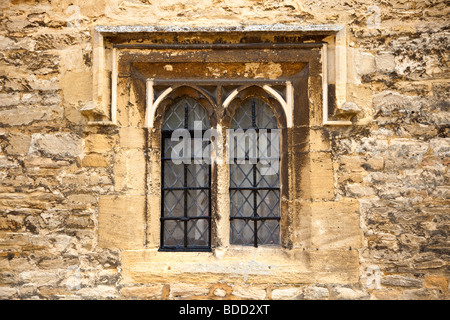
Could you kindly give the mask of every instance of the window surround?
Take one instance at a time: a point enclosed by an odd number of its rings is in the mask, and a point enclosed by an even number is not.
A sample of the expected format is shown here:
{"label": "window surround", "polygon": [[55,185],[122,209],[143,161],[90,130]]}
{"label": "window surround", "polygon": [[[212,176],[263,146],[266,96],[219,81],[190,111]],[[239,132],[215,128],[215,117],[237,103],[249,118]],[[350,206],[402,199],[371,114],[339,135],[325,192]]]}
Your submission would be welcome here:
{"label": "window surround", "polygon": [[[222,220],[216,228],[221,240],[211,253],[205,252],[188,253],[178,252],[173,254],[177,260],[183,262],[178,266],[172,266],[167,258],[171,253],[157,252],[157,247],[151,246],[122,251],[123,283],[141,283],[165,280],[194,282],[201,281],[235,281],[273,283],[312,283],[316,281],[330,281],[330,273],[336,283],[354,281],[358,278],[357,252],[346,249],[339,250],[337,256],[333,245],[325,245],[325,251],[318,251],[314,248],[317,244],[302,233],[295,236],[300,238],[293,248],[286,242],[282,248],[228,246],[229,229],[224,226],[230,223]],[[96,26],[94,30],[94,75],[93,102],[85,106],[82,110],[90,120],[89,125],[104,126],[118,126],[118,109],[119,58],[126,49],[108,41],[107,37],[114,35],[123,36],[146,33],[189,33],[222,33],[235,32],[242,33],[265,32],[282,34],[289,32],[321,35],[323,43],[319,46],[315,43],[308,44],[311,48],[315,46],[321,48],[322,54],[320,83],[312,82],[307,90],[316,90],[322,85],[321,93],[317,96],[311,94],[314,110],[309,123],[302,127],[295,127],[295,111],[290,96],[295,94],[291,81],[284,81],[285,97],[276,97],[271,82],[261,83],[261,87],[267,94],[271,94],[282,106],[287,118],[292,113],[286,127],[292,129],[294,134],[283,136],[290,145],[296,145],[296,135],[304,131],[308,125],[313,131],[325,126],[351,125],[352,121],[335,119],[328,109],[327,97],[330,84],[334,84],[337,110],[345,103],[346,91],[346,44],[345,27],[332,25],[303,26],[275,25],[271,26],[230,27],[216,28],[172,27],[121,26],[115,27]],[[177,87],[169,87],[159,95],[151,88],[164,79],[148,78],[145,82],[147,104],[144,123],[149,132],[149,144],[153,147],[158,148],[158,140],[153,134],[156,129],[158,107]],[[285,227],[293,223],[293,229],[303,226],[311,226],[311,218],[307,214],[316,204],[307,202],[307,196],[299,196],[304,190],[294,190],[298,183],[290,175],[289,180],[289,190],[281,191],[289,193],[290,211],[297,210],[293,207],[304,207],[304,212],[298,221],[282,221]],[[227,185],[222,187],[216,183],[219,178],[228,177],[226,167],[217,167],[215,180],[217,192],[226,201],[216,204],[222,211],[222,216],[229,213]],[[227,110],[233,99],[241,91],[236,89],[228,95],[220,105]],[[149,213],[147,223],[149,227],[145,243],[152,243],[153,213]],[[298,164],[309,160],[305,153],[289,167],[293,168]],[[333,195],[312,195],[314,199],[329,198]],[[179,47],[195,49],[197,44],[186,44]],[[158,168],[149,168],[149,174],[153,175]],[[219,44],[210,46],[218,49],[227,44]],[[298,148],[301,152],[303,142],[299,142]],[[262,49],[268,44],[257,44]],[[159,230],[159,223],[153,228]],[[159,245],[159,231],[156,237]],[[169,44],[160,46],[170,48]],[[156,208],[158,216],[161,209]],[[217,129],[224,129],[218,124]],[[355,203],[348,203],[352,208]]]}

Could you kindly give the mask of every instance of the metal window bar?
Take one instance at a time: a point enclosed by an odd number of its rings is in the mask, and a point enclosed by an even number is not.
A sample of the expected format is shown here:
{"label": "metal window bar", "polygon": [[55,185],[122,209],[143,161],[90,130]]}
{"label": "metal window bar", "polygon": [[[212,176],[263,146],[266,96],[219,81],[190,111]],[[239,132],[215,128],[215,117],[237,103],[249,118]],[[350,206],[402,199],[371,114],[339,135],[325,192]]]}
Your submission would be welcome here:
{"label": "metal window bar", "polygon": [[[207,164],[207,186],[199,187],[188,186],[188,164],[183,164],[183,187],[165,187],[165,163],[174,159],[163,156],[165,151],[165,141],[175,130],[162,130],[161,135],[161,183],[161,219],[160,246],[159,251],[190,251],[194,252],[203,251],[211,251],[211,176],[211,165]],[[206,216],[197,216],[193,217],[189,215],[188,210],[194,205],[188,206],[188,192],[197,190],[206,190],[208,203],[207,208],[208,211]],[[165,216],[165,195],[166,191],[183,191],[183,216],[179,217],[169,216]],[[178,245],[166,245],[166,240],[165,235],[166,230],[165,225],[166,221],[180,221],[183,225],[183,229],[184,237],[182,246]],[[207,245],[189,245],[188,232],[194,228],[200,232],[200,238],[204,238],[207,231]],[[188,230],[188,225],[190,221],[196,222],[199,221],[207,221],[207,230],[203,231],[199,230],[195,224]],[[184,129],[188,129],[188,123],[189,105],[185,102],[184,111]],[[191,161],[194,160],[191,153]],[[195,174],[192,179],[196,180]],[[172,232],[175,233],[176,226]],[[207,130],[202,130],[202,134],[206,131]],[[189,130],[192,135],[193,130]],[[196,201],[197,197],[191,201]],[[169,239],[172,234],[167,238]]]}
{"label": "metal window bar", "polygon": [[[257,174],[257,164],[252,164],[252,187],[241,187],[240,185],[235,187],[229,187],[230,193],[230,201],[231,199],[231,191],[241,191],[246,190],[252,192],[253,211],[251,216],[230,216],[230,221],[237,220],[241,220],[250,222],[253,221],[253,246],[257,248],[259,244],[258,237],[258,222],[264,222],[268,220],[277,221],[278,223],[274,230],[279,228],[280,220],[280,216],[273,216],[261,217],[258,213],[258,209],[260,205],[257,200],[259,191],[269,190],[278,191],[278,198],[277,205],[280,205],[280,186],[272,187],[258,187]],[[255,99],[252,99],[251,105],[252,119],[251,118],[252,123],[251,128],[245,128],[248,129],[252,129],[259,133],[259,130],[265,128],[259,128],[256,123],[256,104]],[[247,160],[251,159],[246,152],[246,157],[233,157],[234,161],[243,159]],[[280,156],[276,157],[263,158],[268,159],[281,160]],[[230,241],[233,245],[236,240],[231,237]],[[270,132],[270,129],[265,129],[269,132]],[[259,164],[259,156],[257,160]],[[232,178],[230,172],[230,180]],[[247,199],[251,197],[250,195]]]}

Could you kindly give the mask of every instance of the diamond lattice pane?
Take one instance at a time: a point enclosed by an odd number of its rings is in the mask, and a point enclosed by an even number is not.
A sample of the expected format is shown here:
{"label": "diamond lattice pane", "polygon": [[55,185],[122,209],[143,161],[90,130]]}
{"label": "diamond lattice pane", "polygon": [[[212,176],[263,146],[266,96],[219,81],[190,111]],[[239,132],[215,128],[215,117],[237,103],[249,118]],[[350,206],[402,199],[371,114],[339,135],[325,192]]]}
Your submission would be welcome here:
{"label": "diamond lattice pane", "polygon": [[234,188],[235,187],[242,187],[240,188],[248,187],[252,187],[253,185],[253,165],[249,164],[231,164],[230,167],[230,187]]}
{"label": "diamond lattice pane", "polygon": [[[208,129],[210,127],[208,115],[205,108],[195,100],[190,98],[186,98],[186,102],[188,103],[188,129],[191,130],[199,129],[202,130]],[[200,122],[201,126],[197,127],[195,122]]]}
{"label": "diamond lattice pane", "polygon": [[184,183],[184,165],[182,164],[175,164],[170,160],[166,161],[164,161],[164,179],[163,184],[165,188],[176,188],[183,187]]}
{"label": "diamond lattice pane", "polygon": [[179,217],[184,216],[184,191],[182,190],[166,190],[168,191],[164,191],[164,209],[163,211],[164,217]]}
{"label": "diamond lattice pane", "polygon": [[230,190],[231,203],[230,204],[230,217],[250,217],[254,214],[253,196],[253,192],[250,190]]}
{"label": "diamond lattice pane", "polygon": [[209,183],[209,165],[205,164],[190,164],[188,165],[187,166],[187,187],[208,187]]}
{"label": "diamond lattice pane", "polygon": [[264,221],[258,222],[258,243],[262,245],[276,245],[280,244],[280,228],[279,221],[275,220],[266,220]]}
{"label": "diamond lattice pane", "polygon": [[183,98],[182,100],[168,108],[165,113],[162,128],[164,130],[173,130],[183,128],[185,127],[185,108],[186,102]]}
{"label": "diamond lattice pane", "polygon": [[242,219],[235,219],[231,220],[230,229],[230,243],[236,245],[254,245],[254,222]]}
{"label": "diamond lattice pane", "polygon": [[279,171],[277,167],[279,163],[276,159],[270,163],[264,164],[259,162],[256,166],[256,187],[262,188],[273,187],[279,187]]}
{"label": "diamond lattice pane", "polygon": [[188,246],[207,246],[209,243],[209,221],[205,219],[200,219],[196,220],[192,220],[188,221],[187,226],[188,230],[187,234],[188,238]]}
{"label": "diamond lattice pane", "polygon": [[187,211],[189,217],[209,216],[209,190],[187,190]]}
{"label": "diamond lattice pane", "polygon": [[279,190],[259,190],[257,193],[257,214],[261,217],[280,217],[280,201]]}
{"label": "diamond lattice pane", "polygon": [[168,220],[164,221],[164,245],[167,246],[183,246],[184,244],[184,223],[178,220]]}

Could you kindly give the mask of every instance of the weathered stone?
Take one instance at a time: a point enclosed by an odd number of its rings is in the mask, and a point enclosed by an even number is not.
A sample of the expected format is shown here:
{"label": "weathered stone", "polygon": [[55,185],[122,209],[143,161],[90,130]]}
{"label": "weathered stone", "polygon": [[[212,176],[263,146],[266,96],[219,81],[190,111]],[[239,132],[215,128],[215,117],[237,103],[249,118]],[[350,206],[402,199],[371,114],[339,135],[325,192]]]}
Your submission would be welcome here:
{"label": "weathered stone", "polygon": [[162,297],[163,286],[161,285],[158,285],[154,286],[132,287],[124,287],[120,290],[120,294],[125,297],[131,298],[152,299],[161,299]]}
{"label": "weathered stone", "polygon": [[449,287],[449,282],[447,277],[439,276],[434,276],[430,275],[425,278],[425,287],[428,288],[438,288],[444,292],[447,292]]}
{"label": "weathered stone", "polygon": [[27,135],[19,134],[11,134],[8,138],[8,145],[5,149],[5,150],[8,154],[15,155],[26,155],[28,152],[30,147],[31,141],[31,137]]}
{"label": "weathered stone", "polygon": [[300,294],[300,289],[296,288],[288,288],[284,289],[274,289],[271,294],[273,300],[287,300],[298,299],[298,298]]}
{"label": "weathered stone", "polygon": [[20,100],[20,95],[18,94],[6,94],[2,93],[1,95],[0,93],[0,107],[6,107],[15,106],[19,104]]}
{"label": "weathered stone", "polygon": [[364,75],[374,73],[376,70],[376,66],[374,57],[371,53],[361,52],[360,52],[357,57],[356,66],[359,75]]}
{"label": "weathered stone", "polygon": [[407,277],[395,275],[390,275],[392,276],[386,276],[382,278],[381,283],[381,284],[386,286],[403,287],[413,287],[420,288],[422,285],[422,281],[418,279]]}
{"label": "weathered stone", "polygon": [[312,286],[304,288],[302,296],[305,300],[320,300],[327,299],[329,296],[329,292],[327,288],[314,286]]}
{"label": "weathered stone", "polygon": [[236,286],[233,288],[232,295],[234,296],[243,299],[250,299],[261,300],[266,298],[266,290],[257,288],[240,286]]}
{"label": "weathered stone", "polygon": [[83,297],[87,298],[96,299],[109,299],[116,298],[119,294],[117,290],[114,286],[108,286],[100,285],[96,287],[89,287],[83,288],[77,291],[76,294],[78,294]]}
{"label": "weathered stone", "polygon": [[145,132],[143,128],[128,127],[124,127],[119,130],[119,143],[121,148],[137,148],[141,149],[145,147]]}
{"label": "weathered stone", "polygon": [[12,109],[0,110],[0,124],[10,126],[30,125],[35,122],[53,121],[58,120],[62,118],[62,109],[57,106],[28,107],[22,106],[18,106]]}
{"label": "weathered stone", "polygon": [[189,297],[196,296],[204,296],[208,295],[209,291],[210,291],[209,286],[194,285],[188,284],[172,284],[170,287],[170,297],[172,298],[181,299],[185,299]]}
{"label": "weathered stone", "polygon": [[98,154],[89,154],[84,157],[82,161],[82,165],[86,167],[107,167],[109,164],[108,160],[103,156]]}
{"label": "weathered stone", "polygon": [[382,53],[384,54],[379,54],[375,56],[375,62],[377,71],[385,73],[389,73],[394,71],[396,66],[395,63],[395,59],[394,55],[386,53]]}
{"label": "weathered stone", "polygon": [[17,290],[15,288],[7,287],[0,287],[0,299],[9,299],[13,297],[13,296],[17,294]]}
{"label": "weathered stone", "polygon": [[58,133],[56,134],[35,134],[32,136],[32,140],[30,149],[30,153],[39,152],[45,155],[53,156],[58,157],[75,157],[80,155],[82,151],[82,146],[80,137],[74,134],[70,133]]}
{"label": "weathered stone", "polygon": [[143,247],[144,243],[144,220],[145,196],[101,196],[99,204],[99,245],[103,247],[112,248],[117,248],[134,249]]}
{"label": "weathered stone", "polygon": [[351,288],[343,287],[337,287],[333,289],[335,292],[337,299],[342,300],[357,300],[368,299],[370,295],[366,292],[362,290],[356,290]]}
{"label": "weathered stone", "polygon": [[28,271],[26,272],[22,272],[20,275],[20,280],[27,284],[33,284],[39,286],[51,285],[55,285],[58,281],[60,277],[56,274],[52,272],[44,271]]}
{"label": "weathered stone", "polygon": [[86,152],[105,153],[111,151],[113,142],[110,136],[99,134],[91,134],[85,139],[84,143]]}
{"label": "weathered stone", "polygon": [[227,293],[225,290],[218,288],[216,289],[215,289],[213,293],[216,296],[221,297],[223,297],[221,298],[226,297]]}

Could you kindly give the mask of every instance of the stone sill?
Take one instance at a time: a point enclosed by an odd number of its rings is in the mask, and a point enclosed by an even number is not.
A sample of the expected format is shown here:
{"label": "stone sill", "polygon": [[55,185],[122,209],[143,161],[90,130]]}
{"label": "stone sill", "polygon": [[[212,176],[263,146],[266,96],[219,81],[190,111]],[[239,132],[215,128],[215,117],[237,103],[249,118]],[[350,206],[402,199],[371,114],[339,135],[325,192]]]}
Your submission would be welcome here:
{"label": "stone sill", "polygon": [[354,250],[342,250],[309,251],[301,249],[288,250],[277,247],[236,247],[214,249],[212,252],[160,252],[156,249],[128,250],[122,252],[122,284],[135,283],[154,283],[177,282],[196,283],[200,282],[211,283],[224,281],[228,283],[239,283],[306,284],[318,282],[325,283],[356,283],[359,277],[358,264],[358,252]]}

